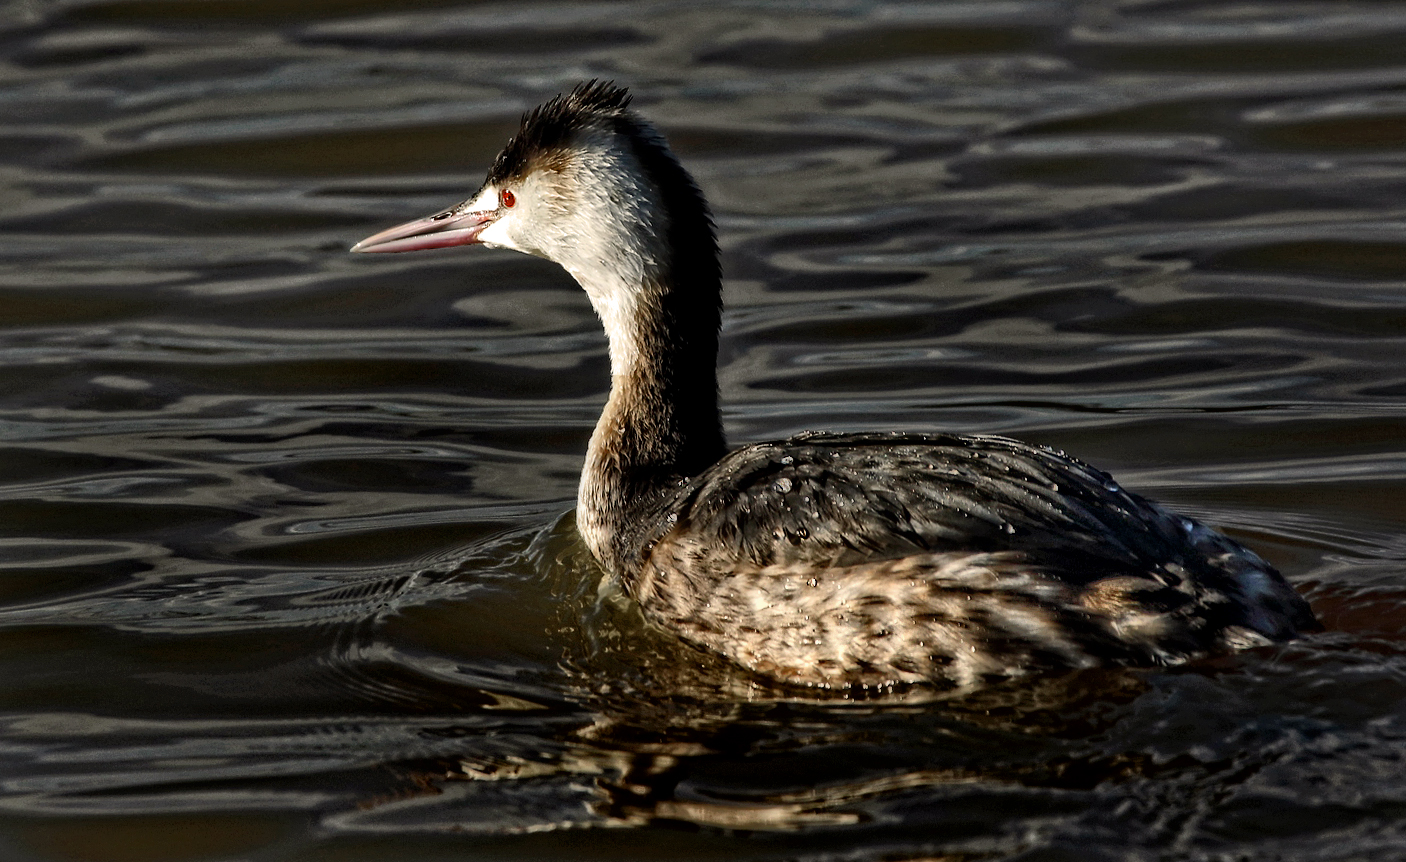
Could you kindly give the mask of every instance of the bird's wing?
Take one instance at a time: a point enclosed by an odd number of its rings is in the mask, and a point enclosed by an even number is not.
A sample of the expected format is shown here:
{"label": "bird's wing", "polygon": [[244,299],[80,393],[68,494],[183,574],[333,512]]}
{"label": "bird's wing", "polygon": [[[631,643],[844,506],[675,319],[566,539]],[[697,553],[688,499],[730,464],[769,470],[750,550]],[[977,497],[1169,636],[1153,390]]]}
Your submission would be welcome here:
{"label": "bird's wing", "polygon": [[673,508],[678,518],[661,529],[657,541],[688,541],[720,566],[729,558],[746,565],[808,564],[818,566],[842,566],[925,553],[962,552],[1038,552],[1040,559],[1084,582],[1179,561],[1190,548],[1184,534],[1191,524],[1119,488],[1110,476],[1058,452],[999,437],[972,438],[955,435],[811,433],[777,443],[758,444],[735,451],[689,485]]}

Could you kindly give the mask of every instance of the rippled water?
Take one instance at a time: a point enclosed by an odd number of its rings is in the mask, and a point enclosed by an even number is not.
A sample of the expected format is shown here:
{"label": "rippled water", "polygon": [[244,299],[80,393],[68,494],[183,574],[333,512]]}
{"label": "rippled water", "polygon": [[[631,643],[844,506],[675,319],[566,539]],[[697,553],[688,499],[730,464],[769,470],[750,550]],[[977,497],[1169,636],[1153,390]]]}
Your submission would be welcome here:
{"label": "rippled water", "polygon": [[[19,860],[746,859],[1387,859],[1406,852],[1406,447],[1406,3],[482,3],[369,0],[12,0],[0,8],[0,857]],[[365,259],[344,252],[356,238],[463,198],[527,107],[594,75],[629,83],[698,178],[716,208],[727,272],[722,379],[729,436],[738,443],[814,428],[997,431],[1061,447],[1256,547],[1300,586],[1330,630],[1303,641],[1172,670],[1060,675],[937,701],[808,702],[765,690],[644,625],[576,541],[569,516],[581,454],[608,384],[604,341],[583,294],[552,264],[484,249]]]}

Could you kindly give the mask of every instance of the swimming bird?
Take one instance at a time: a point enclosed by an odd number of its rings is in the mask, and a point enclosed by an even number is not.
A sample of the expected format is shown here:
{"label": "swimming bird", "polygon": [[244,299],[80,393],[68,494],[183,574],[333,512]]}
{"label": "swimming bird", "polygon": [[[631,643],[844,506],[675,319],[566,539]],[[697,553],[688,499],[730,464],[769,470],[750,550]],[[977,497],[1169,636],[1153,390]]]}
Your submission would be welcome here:
{"label": "swimming bird", "polygon": [[721,305],[721,267],[711,214],[699,188],[655,128],[630,108],[630,94],[612,83],[591,81],[528,112],[473,197],[434,215],[391,228],[357,243],[352,252],[398,252],[473,244],[512,249],[557,262],[584,288],[608,335],[612,390],[587,448],[576,510],[576,527],[591,552],[653,623],[772,680],[828,690],[912,685],[965,686],[1050,668],[1177,664],[1209,653],[1282,641],[1318,627],[1309,606],[1273,567],[1237,542],[1121,488],[1108,474],[1052,449],[1003,437],[934,433],[808,433],[728,451],[720,420],[716,369]]}

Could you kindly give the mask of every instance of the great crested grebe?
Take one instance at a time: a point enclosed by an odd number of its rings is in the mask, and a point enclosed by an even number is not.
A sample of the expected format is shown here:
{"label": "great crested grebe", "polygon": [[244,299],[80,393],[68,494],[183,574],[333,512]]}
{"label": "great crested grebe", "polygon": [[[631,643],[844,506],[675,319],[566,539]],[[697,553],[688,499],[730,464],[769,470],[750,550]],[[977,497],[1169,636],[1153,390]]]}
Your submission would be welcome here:
{"label": "great crested grebe", "polygon": [[609,337],[611,394],[589,443],[579,490],[576,523],[587,546],[654,623],[769,678],[826,689],[916,683],[965,685],[1042,668],[1175,664],[1203,654],[1285,640],[1318,626],[1307,604],[1272,566],[1228,538],[1121,489],[1110,476],[1056,451],[1003,437],[916,433],[808,433],[727,452],[719,414],[716,369],[722,287],[717,242],[704,196],[657,131],[630,109],[627,90],[594,80],[529,112],[469,201],[363,239],[352,252],[398,252],[471,244],[514,249],[557,262],[583,286]]}

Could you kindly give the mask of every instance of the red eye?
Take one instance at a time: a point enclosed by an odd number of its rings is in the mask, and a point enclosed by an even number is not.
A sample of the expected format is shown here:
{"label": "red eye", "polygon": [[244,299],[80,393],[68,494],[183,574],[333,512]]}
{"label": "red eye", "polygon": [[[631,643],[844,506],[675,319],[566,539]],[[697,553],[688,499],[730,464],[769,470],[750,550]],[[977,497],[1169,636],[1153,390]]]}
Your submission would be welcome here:
{"label": "red eye", "polygon": [[502,190],[500,193],[500,201],[502,206],[505,207],[510,208],[514,206],[516,201],[515,196],[510,190]]}

